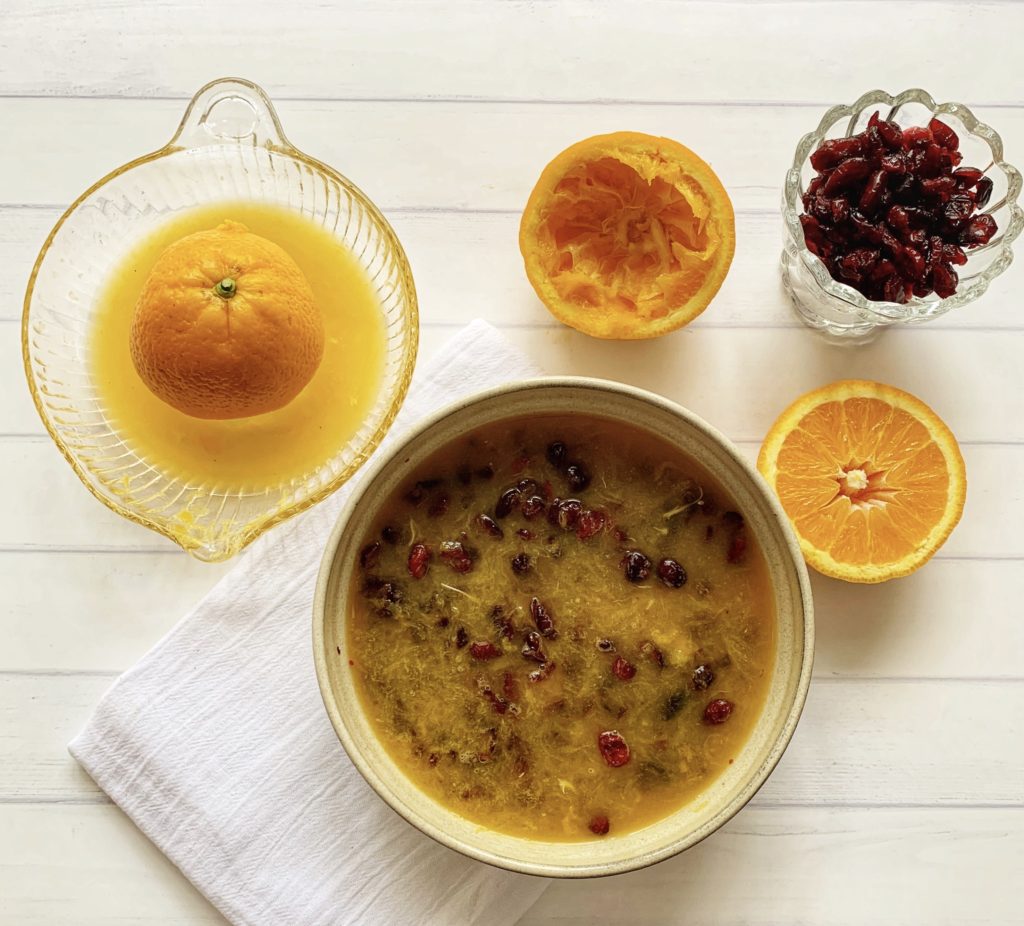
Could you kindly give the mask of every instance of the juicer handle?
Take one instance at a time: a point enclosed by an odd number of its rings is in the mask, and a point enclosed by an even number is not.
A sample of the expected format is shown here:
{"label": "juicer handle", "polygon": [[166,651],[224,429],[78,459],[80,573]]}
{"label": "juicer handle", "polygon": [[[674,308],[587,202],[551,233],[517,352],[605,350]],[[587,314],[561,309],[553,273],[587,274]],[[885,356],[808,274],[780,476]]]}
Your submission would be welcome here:
{"label": "juicer handle", "polygon": [[223,144],[251,144],[257,147],[290,148],[275,110],[266,93],[256,84],[240,78],[223,78],[209,83],[200,89],[192,99],[170,144],[175,147],[190,148]]}

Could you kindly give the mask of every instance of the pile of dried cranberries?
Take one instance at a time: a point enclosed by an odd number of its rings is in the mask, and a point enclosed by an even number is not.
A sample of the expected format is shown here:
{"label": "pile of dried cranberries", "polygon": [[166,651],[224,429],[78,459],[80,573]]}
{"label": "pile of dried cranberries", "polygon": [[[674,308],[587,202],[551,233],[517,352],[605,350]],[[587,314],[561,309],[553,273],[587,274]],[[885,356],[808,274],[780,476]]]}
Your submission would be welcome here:
{"label": "pile of dried cranberries", "polygon": [[975,213],[989,202],[994,184],[975,167],[960,167],[959,137],[949,126],[934,117],[927,126],[901,128],[894,122],[881,120],[877,112],[872,115],[865,131],[855,136],[825,140],[809,159],[817,174],[802,197],[805,213],[800,217],[808,249],[822,260],[835,280],[850,285],[869,299],[905,303],[913,296],[925,296],[933,292],[943,299],[955,293],[959,278],[952,266],[966,263],[965,250],[988,243],[998,228],[991,215]]}

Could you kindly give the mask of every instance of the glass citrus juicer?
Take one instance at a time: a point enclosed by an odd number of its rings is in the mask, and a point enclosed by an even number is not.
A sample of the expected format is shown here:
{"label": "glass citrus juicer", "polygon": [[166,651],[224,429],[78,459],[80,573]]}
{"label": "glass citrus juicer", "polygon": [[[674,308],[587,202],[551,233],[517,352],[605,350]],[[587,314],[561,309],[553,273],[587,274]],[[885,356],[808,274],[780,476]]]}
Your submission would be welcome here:
{"label": "glass citrus juicer", "polygon": [[[257,85],[240,79],[222,79],[204,86],[191,101],[177,131],[166,147],[131,161],[96,183],[71,205],[46,239],[31,274],[24,305],[22,339],[26,376],[38,411],[51,437],[85,486],[114,512],[168,537],[198,559],[215,562],[230,557],[274,525],[318,503],[350,479],[382,440],[404,399],[414,367],[418,338],[417,302],[409,264],[394,231],[374,204],[343,175],[288,143],[269,98]],[[355,433],[327,461],[303,474],[257,488],[230,487],[172,472],[144,455],[113,420],[94,381],[89,361],[90,337],[96,322],[99,297],[112,271],[141,240],[182,213],[221,202],[266,204],[293,211],[318,224],[349,251],[368,276],[383,315],[384,345],[383,374],[375,401]]]}

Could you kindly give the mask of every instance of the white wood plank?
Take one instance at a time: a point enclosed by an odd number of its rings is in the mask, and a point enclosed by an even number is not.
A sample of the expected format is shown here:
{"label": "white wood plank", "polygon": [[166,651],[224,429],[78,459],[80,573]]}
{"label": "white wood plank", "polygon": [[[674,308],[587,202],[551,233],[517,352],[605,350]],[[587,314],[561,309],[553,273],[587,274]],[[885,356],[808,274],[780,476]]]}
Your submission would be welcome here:
{"label": "white wood plank", "polygon": [[203,564],[183,553],[127,553],[107,554],[51,553],[0,553],[0,639],[5,641],[0,654],[0,670],[61,672],[76,671],[117,673],[131,666],[198,603],[202,597],[233,564]]}
{"label": "white wood plank", "polygon": [[[1024,13],[1016,3],[888,3],[883,15],[876,3],[618,3],[614,0],[583,3],[396,2],[294,3],[286,6],[233,0],[211,4],[188,0],[151,2],[142,6],[124,1],[80,7],[23,0],[6,0],[5,13],[19,21],[17,37],[0,59],[0,84],[10,93],[41,94],[189,95],[203,81],[221,74],[248,75],[283,96],[390,98],[397,96],[524,99],[733,100],[772,99],[845,102],[869,85],[902,89],[908,74],[906,57],[894,53],[893,28],[898,25],[901,50],[915,49],[912,79],[942,95],[968,92],[978,99],[1019,102],[1021,89],[1006,77],[1005,64],[1017,54]],[[984,54],[939,54],[939,50],[963,48],[964,36],[983,37]],[[858,81],[851,84],[850,56],[838,50],[855,37]],[[203,23],[182,42],[180,36],[185,23]],[[70,14],[75,24],[74,41],[65,38]]]}
{"label": "white wood plank", "polygon": [[591,923],[625,923],[663,926],[680,923],[710,923],[719,926],[777,926],[783,924],[905,926],[909,924],[964,924],[992,926],[1022,922],[1014,884],[1024,864],[1024,812],[980,811],[801,809],[771,811],[751,806],[720,832],[681,856],[641,872],[587,882],[556,881],[524,917],[519,926],[579,926]]}
{"label": "white wood plank", "polygon": [[815,611],[815,675],[820,678],[838,677],[997,678],[1020,678],[1024,673],[1019,653],[1024,652],[1024,624],[1020,604],[1024,599],[1024,570],[1020,561],[985,561],[936,558],[912,576],[876,585],[854,585],[811,573]]}
{"label": "white wood plank", "polygon": [[[939,558],[911,577],[875,586],[855,586],[812,574],[817,634],[815,673],[818,678],[883,677],[995,679],[1023,676],[1019,655],[1024,649],[1024,626],[1017,603],[1024,600],[1024,572],[1019,561],[977,561]],[[128,668],[193,607],[231,564],[205,565],[182,554],[134,553],[130,551],[106,553],[14,552],[0,554],[0,638],[6,642],[0,655],[0,671],[35,672],[118,672]]]}
{"label": "white wood plank", "polygon": [[[113,514],[85,491],[60,455],[47,439],[0,440],[0,470],[12,485],[46,486],[46,493],[24,492],[12,494],[0,526],[0,549],[174,549],[170,542]],[[963,445],[970,487],[964,518],[938,555],[949,557],[983,557],[1000,559],[1024,557],[1024,536],[1018,527],[1024,520],[1024,487],[1019,479],[1006,479],[1007,474],[1024,472],[1024,445]],[[740,441],[740,449],[753,461],[759,445]]]}
{"label": "white wood plank", "polygon": [[0,806],[0,922],[5,926],[109,926],[113,924],[137,924],[141,926],[223,926],[227,922],[119,809],[112,805],[91,806],[33,805]]}
{"label": "white wood plank", "polygon": [[[405,248],[413,268],[422,318],[426,323],[461,324],[483,314],[509,325],[556,328],[560,326],[535,296],[526,279],[517,242],[519,213],[412,212],[398,211],[388,216]],[[692,328],[735,326],[801,327],[778,283],[778,263],[781,244],[781,218],[776,212],[742,213],[737,216],[737,251],[728,278],[711,307],[692,324]],[[0,208],[0,265],[9,271],[0,277],[0,319],[20,319],[28,275],[41,245],[62,210],[50,208]],[[1024,314],[1007,309],[1004,299],[1024,283],[1024,262],[1017,262],[998,280],[983,300],[928,324],[929,332],[949,328],[1024,329]]]}
{"label": "white wood plank", "polygon": [[[592,134],[627,129],[674,137],[695,150],[716,169],[738,210],[778,210],[783,179],[799,138],[816,126],[825,108],[773,106],[599,105],[531,105],[507,103],[281,101],[278,109],[286,132],[295,144],[346,174],[383,209],[453,209],[521,211],[544,165],[566,146]],[[182,101],[162,100],[0,98],[0,122],[12,143],[0,148],[0,204],[64,205],[101,177],[130,159],[165,145],[183,113]],[[978,110],[1000,132],[1009,152],[1024,151],[1024,108]],[[54,125],[70,144],[54,144]]]}
{"label": "white wood plank", "polygon": [[[885,926],[926,923],[955,923],[967,926],[1005,926],[1022,921],[1012,885],[1023,864],[1024,812],[1018,810],[777,808],[749,807],[714,836],[685,854],[639,873],[583,882],[554,882],[521,922],[523,926],[573,926],[601,921],[656,925],[703,921],[722,926],[776,926],[781,923],[845,926],[866,921],[859,911],[870,910],[870,922]],[[0,807],[0,831],[10,836],[0,842],[0,922],[14,926],[105,926],[119,922],[150,926],[223,923],[214,911],[114,806],[8,805]]]}
{"label": "white wood plank", "polygon": [[[595,376],[630,383],[664,395],[694,410],[736,441],[760,441],[779,413],[798,395],[833,380],[854,377],[887,382],[917,394],[943,417],[961,442],[1024,442],[1024,384],[1019,361],[1024,345],[1024,329],[1013,332],[988,331],[934,332],[925,328],[892,330],[869,345],[851,351],[830,345],[805,328],[777,329],[692,328],[651,341],[615,342],[594,339],[561,325],[550,328],[506,328],[509,339],[533,355],[548,373]],[[9,398],[0,409],[0,434],[39,435],[45,433],[24,384],[19,324],[0,322],[0,386]],[[421,339],[420,365],[427,364],[434,351],[454,334],[458,324],[434,324],[426,320]],[[510,315],[494,305],[474,307],[500,327]],[[964,402],[965,383],[975,395],[998,397],[998,401]]]}
{"label": "white wood plank", "polygon": [[114,676],[0,675],[0,803],[47,801],[106,801],[105,796],[67,751],[67,744],[84,725],[102,695],[114,681]]}
{"label": "white wood plank", "polygon": [[[1024,680],[998,681],[849,680],[821,681],[813,685],[800,726],[781,764],[755,799],[757,805],[958,806],[985,805],[1024,806],[1020,742],[1024,736]],[[0,674],[0,802],[106,800],[66,751],[66,743],[82,728],[100,697],[113,681],[111,677]],[[979,758],[984,756],[984,774],[979,774]]]}

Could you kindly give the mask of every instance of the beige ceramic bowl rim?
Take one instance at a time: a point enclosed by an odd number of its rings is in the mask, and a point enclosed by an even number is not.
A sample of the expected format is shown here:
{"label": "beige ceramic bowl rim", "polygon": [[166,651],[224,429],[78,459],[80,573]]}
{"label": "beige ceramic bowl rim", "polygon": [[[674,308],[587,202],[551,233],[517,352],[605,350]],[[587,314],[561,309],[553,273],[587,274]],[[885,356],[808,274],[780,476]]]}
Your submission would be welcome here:
{"label": "beige ceramic bowl rim", "polygon": [[[321,695],[332,726],[351,761],[378,796],[409,823],[444,846],[492,866],[531,875],[559,878],[579,878],[607,876],[644,868],[671,857],[699,843],[733,818],[754,796],[774,770],[788,746],[800,718],[811,679],[814,645],[813,601],[807,568],[793,529],[778,500],[754,466],[742,457],[729,439],[693,412],[653,392],[596,377],[552,376],[508,383],[475,393],[446,406],[422,420],[366,467],[358,486],[343,506],[324,550],[313,603],[313,657]],[[494,854],[462,841],[418,816],[363,757],[349,733],[330,683],[324,629],[327,610],[327,592],[337,552],[349,521],[363,501],[364,491],[381,473],[395,464],[412,444],[447,418],[477,404],[512,393],[568,388],[624,395],[655,406],[677,416],[718,444],[740,467],[764,497],[780,529],[797,577],[802,618],[803,648],[799,676],[778,735],[762,763],[754,769],[742,788],[707,821],[674,841],[639,858],[582,867],[523,861]],[[406,777],[409,788],[417,787]]]}

